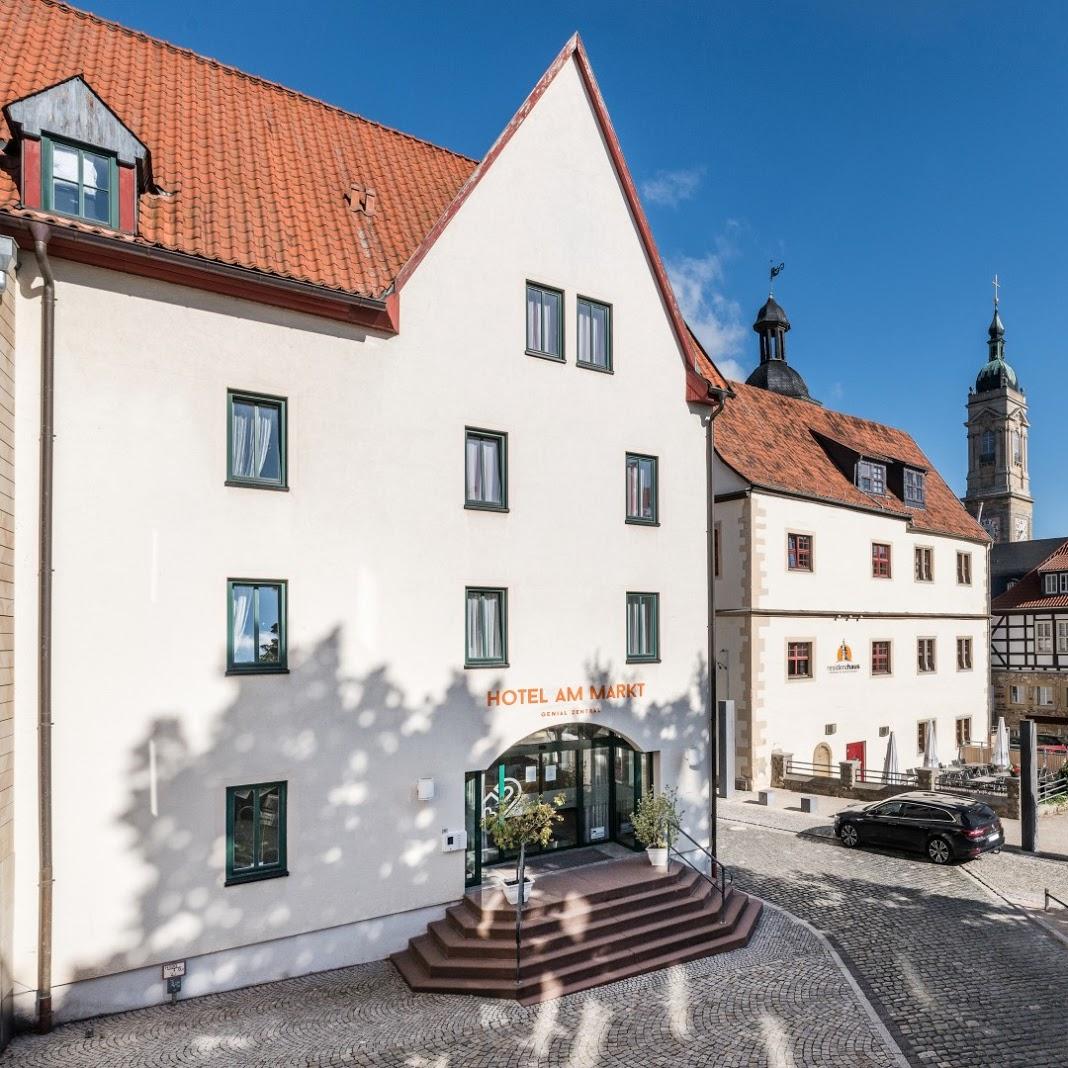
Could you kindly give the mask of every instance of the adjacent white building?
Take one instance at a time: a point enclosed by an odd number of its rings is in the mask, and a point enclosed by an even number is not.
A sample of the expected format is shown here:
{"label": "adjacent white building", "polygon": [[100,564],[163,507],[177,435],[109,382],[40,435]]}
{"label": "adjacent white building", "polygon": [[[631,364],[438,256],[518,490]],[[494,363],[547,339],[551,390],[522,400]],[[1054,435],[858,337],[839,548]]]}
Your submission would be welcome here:
{"label": "adjacent white building", "polygon": [[732,383],[734,395],[716,424],[715,518],[718,544],[715,590],[720,697],[736,701],[735,774],[742,787],[768,785],[772,752],[790,753],[798,762],[836,769],[840,760],[857,759],[863,767],[882,770],[890,733],[895,735],[901,770],[920,764],[929,723],[934,722],[939,757],[946,764],[969,738],[986,740],[988,724],[988,536],[968,514],[908,433],[827,409],[810,399],[803,379],[784,359],[788,317],[771,297],[756,318],[762,360],[746,384]]}
{"label": "adjacent white building", "polygon": [[[13,836],[5,857],[10,1003],[25,1018],[51,1009],[58,1020],[164,1000],[163,962],[186,961],[185,995],[387,956],[457,898],[493,856],[476,829],[480,813],[503,792],[561,790],[567,797],[560,846],[631,838],[629,814],[641,790],[677,785],[692,833],[707,832],[707,436],[722,382],[692,349],[580,41],[569,42],[481,164],[80,12],[33,0],[11,0],[0,8],[0,85],[8,166],[0,174],[0,230],[20,245],[4,306],[5,356],[14,368],[13,428],[14,631]],[[50,794],[42,796],[38,741],[41,381],[49,357],[46,270],[55,273],[53,551]],[[44,873],[39,802],[52,815],[52,883]],[[54,901],[38,907],[42,873]]]}

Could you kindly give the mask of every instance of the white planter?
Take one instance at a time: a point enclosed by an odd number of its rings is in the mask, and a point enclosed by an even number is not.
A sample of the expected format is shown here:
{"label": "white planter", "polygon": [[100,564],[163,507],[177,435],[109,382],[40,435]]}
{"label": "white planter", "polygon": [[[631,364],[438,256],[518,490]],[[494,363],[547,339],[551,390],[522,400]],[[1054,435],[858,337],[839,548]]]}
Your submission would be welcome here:
{"label": "white planter", "polygon": [[646,852],[649,860],[652,866],[656,868],[666,870],[668,866],[668,848],[663,848],[647,847]]}
{"label": "white planter", "polygon": [[[519,885],[518,880],[512,880],[509,882],[505,882],[500,885],[508,902],[513,905],[517,905],[519,897]],[[528,876],[525,880],[524,897],[524,904],[529,903],[534,884],[534,879]]]}

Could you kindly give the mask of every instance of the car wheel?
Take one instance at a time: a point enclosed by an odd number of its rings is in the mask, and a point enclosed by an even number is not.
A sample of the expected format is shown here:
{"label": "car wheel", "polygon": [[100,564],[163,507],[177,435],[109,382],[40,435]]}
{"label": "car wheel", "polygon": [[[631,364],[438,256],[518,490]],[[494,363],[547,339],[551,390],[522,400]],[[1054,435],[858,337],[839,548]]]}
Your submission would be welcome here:
{"label": "car wheel", "polygon": [[947,864],[952,858],[952,850],[950,845],[944,838],[938,837],[931,838],[927,845],[927,855],[933,863],[941,865]]}
{"label": "car wheel", "polygon": [[848,848],[854,848],[859,845],[860,839],[859,833],[857,828],[853,823],[847,822],[841,825],[839,832],[839,836],[842,844]]}

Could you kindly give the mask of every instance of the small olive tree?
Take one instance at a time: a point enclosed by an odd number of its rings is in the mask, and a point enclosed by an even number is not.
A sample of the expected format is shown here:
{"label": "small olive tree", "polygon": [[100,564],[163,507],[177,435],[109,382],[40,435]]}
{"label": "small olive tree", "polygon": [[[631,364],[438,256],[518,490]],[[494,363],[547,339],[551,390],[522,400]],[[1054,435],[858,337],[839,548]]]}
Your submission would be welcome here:
{"label": "small olive tree", "polygon": [[677,793],[675,789],[669,789],[657,794],[651,793],[644,794],[640,799],[636,810],[631,817],[635,836],[642,845],[648,848],[670,848],[676,837],[680,816],[677,801]]}
{"label": "small olive tree", "polygon": [[547,846],[552,840],[554,825],[564,820],[557,810],[565,801],[564,794],[558,794],[549,802],[540,796],[524,795],[506,812],[499,808],[485,815],[481,824],[499,849],[509,851],[518,850],[517,871],[520,907],[524,899],[525,851],[528,846]]}

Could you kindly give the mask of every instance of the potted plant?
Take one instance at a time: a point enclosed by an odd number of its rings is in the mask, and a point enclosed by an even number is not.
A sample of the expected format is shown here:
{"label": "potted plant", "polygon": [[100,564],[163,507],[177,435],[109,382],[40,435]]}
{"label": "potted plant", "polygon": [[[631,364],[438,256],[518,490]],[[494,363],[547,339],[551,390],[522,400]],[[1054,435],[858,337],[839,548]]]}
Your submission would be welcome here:
{"label": "potted plant", "polygon": [[500,808],[485,815],[482,824],[500,850],[519,851],[515,879],[503,882],[502,888],[509,903],[520,905],[529,898],[535,880],[525,875],[525,851],[528,846],[547,846],[552,839],[554,825],[564,818],[556,811],[564,802],[564,794],[558,794],[549,803],[540,796],[524,795],[505,812]]}
{"label": "potted plant", "polygon": [[645,847],[650,863],[657,868],[667,870],[669,849],[675,839],[680,816],[677,803],[676,791],[671,789],[657,793],[647,793],[640,798],[637,809],[631,817],[636,839]]}

